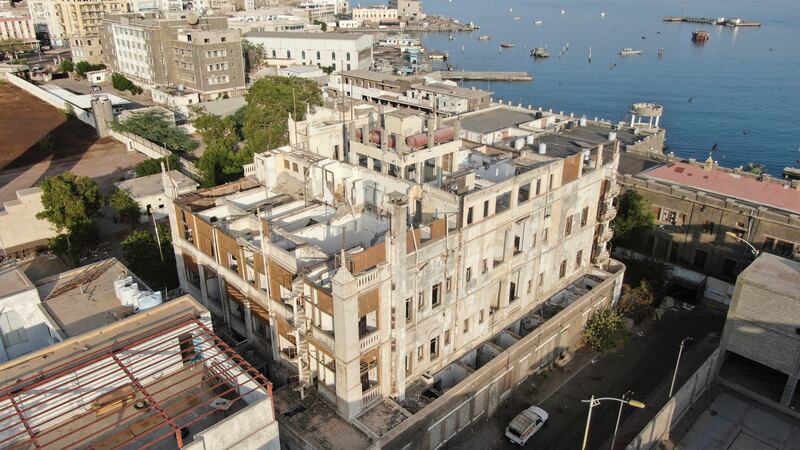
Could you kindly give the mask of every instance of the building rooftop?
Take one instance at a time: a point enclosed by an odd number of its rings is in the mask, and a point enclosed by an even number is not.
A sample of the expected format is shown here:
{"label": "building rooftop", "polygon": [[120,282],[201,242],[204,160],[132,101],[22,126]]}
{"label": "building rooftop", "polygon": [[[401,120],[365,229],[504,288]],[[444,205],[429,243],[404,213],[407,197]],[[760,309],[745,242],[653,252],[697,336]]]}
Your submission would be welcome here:
{"label": "building rooftop", "polygon": [[537,119],[534,111],[527,112],[514,108],[509,108],[501,107],[491,109],[473,114],[463,116],[462,121],[462,128],[471,131],[484,134],[508,128],[516,127],[522,124]]}
{"label": "building rooftop", "polygon": [[203,109],[209,114],[225,117],[233,114],[247,104],[245,96],[235,96],[225,99],[220,99],[207,102],[202,102],[196,106]]}
{"label": "building rooftop", "polygon": [[798,298],[800,283],[800,262],[767,253],[762,253],[739,275],[739,279],[762,287],[767,290],[781,294],[789,298]]}
{"label": "building rooftop", "polygon": [[642,173],[644,177],[663,181],[760,205],[768,206],[800,214],[800,192],[779,182],[761,181],[754,178],[723,170],[715,167],[708,171],[704,167],[682,162],[676,162],[656,167]]}
{"label": "building rooftop", "polygon": [[345,71],[341,72],[341,76],[357,78],[378,82],[392,82],[399,81],[405,78],[400,76],[395,75],[388,73],[378,72],[366,70],[353,70],[349,71]]}
{"label": "building rooftop", "polygon": [[[126,191],[135,199],[136,198],[164,193],[163,179],[161,172],[151,175],[135,178],[117,183],[117,187]],[[179,192],[189,188],[198,186],[195,181],[176,170],[167,171],[167,175],[172,181],[173,187]]]}
{"label": "building rooftop", "polygon": [[352,33],[322,33],[293,31],[281,32],[259,31],[252,31],[244,34],[244,38],[275,38],[298,39],[332,40],[356,41],[367,35],[364,34]]}
{"label": "building rooftop", "polygon": [[[222,442],[235,442],[274,424],[270,382],[212,333],[209,312],[187,295],[88,334],[66,340],[0,365],[0,414],[4,417],[0,438],[4,444],[25,448],[138,448],[173,449],[189,443],[212,440],[223,448]],[[199,448],[215,448],[210,442],[202,442]]]}
{"label": "building rooftop", "polygon": [[20,292],[29,290],[34,288],[34,287],[22,271],[14,267],[13,267],[0,270],[0,299],[13,295]]}
{"label": "building rooftop", "polygon": [[444,83],[437,82],[437,83],[422,84],[412,85],[412,88],[424,91],[466,98],[481,98],[487,96],[492,95],[492,92],[473,88],[465,88]]}
{"label": "building rooftop", "polygon": [[[128,269],[115,258],[105,260],[39,280],[36,286],[43,306],[63,335],[69,337],[75,337],[98,329],[134,314],[134,306],[124,306],[116,295],[113,282],[121,276],[130,276]],[[149,290],[145,284],[135,278],[141,292]]]}

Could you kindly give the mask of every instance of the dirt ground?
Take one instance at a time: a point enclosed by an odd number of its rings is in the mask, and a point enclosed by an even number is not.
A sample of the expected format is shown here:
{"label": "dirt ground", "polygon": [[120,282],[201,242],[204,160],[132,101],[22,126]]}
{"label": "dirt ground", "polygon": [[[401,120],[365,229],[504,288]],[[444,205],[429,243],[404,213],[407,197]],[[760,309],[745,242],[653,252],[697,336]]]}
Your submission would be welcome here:
{"label": "dirt ground", "polygon": [[62,112],[8,83],[0,83],[0,181],[0,203],[15,198],[17,190],[34,186],[44,177],[66,171],[93,178],[107,194],[115,183],[126,173],[145,158],[134,152],[128,152],[124,145],[110,138],[99,139],[93,128],[76,119],[67,120]]}

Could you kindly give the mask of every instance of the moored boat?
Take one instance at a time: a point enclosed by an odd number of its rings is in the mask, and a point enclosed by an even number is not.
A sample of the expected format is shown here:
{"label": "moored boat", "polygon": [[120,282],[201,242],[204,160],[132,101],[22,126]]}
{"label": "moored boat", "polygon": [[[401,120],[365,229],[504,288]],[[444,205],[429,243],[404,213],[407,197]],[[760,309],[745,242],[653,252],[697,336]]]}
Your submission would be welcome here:
{"label": "moored boat", "polygon": [[531,55],[535,58],[548,58],[550,55],[544,47],[537,47],[532,50],[531,51]]}
{"label": "moored boat", "polygon": [[515,44],[506,42],[500,44],[500,47],[505,48],[510,48],[514,47]]}
{"label": "moored boat", "polygon": [[617,53],[621,56],[628,56],[639,55],[643,52],[640,50],[635,50],[631,48],[624,48]]}
{"label": "moored boat", "polygon": [[706,41],[710,38],[710,34],[708,32],[704,31],[696,31],[692,33],[692,39],[694,42],[701,43]]}

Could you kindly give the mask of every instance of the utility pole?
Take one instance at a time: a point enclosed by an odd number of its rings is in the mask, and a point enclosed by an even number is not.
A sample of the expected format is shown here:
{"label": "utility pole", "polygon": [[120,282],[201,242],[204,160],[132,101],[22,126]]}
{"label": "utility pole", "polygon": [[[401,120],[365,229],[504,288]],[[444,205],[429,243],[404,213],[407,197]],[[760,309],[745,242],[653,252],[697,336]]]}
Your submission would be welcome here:
{"label": "utility pole", "polygon": [[684,347],[687,342],[693,339],[690,337],[685,337],[681,342],[674,372],[671,384],[668,398],[672,398],[675,384],[682,353]]}

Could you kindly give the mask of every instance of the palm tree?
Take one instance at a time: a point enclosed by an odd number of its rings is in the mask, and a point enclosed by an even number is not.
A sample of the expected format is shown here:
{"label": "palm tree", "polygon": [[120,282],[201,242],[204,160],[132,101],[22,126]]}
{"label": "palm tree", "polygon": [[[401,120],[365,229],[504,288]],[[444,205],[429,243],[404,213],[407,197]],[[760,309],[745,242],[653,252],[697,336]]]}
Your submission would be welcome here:
{"label": "palm tree", "polygon": [[761,163],[759,163],[749,162],[746,169],[746,172],[757,175],[763,175],[765,172],[765,165]]}

